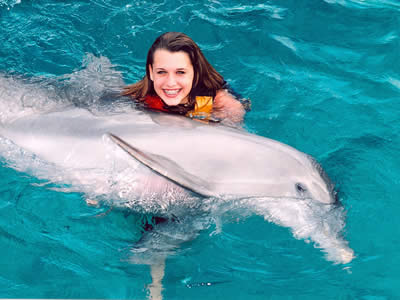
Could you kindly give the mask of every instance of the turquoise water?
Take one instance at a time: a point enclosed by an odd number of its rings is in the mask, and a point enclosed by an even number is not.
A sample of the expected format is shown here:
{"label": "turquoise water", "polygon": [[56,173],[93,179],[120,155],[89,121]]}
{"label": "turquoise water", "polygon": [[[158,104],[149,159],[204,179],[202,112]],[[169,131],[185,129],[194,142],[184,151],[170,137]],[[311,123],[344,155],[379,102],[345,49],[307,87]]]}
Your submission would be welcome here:
{"label": "turquoise water", "polygon": [[[347,213],[343,234],[357,257],[348,265],[337,265],[325,259],[323,253],[311,243],[295,239],[289,230],[268,222],[258,215],[243,215],[232,208],[217,222],[210,222],[192,239],[186,241],[167,258],[163,288],[163,299],[400,299],[400,266],[398,221],[400,185],[399,133],[400,63],[400,4],[396,1],[353,0],[240,2],[228,1],[75,1],[70,3],[54,1],[23,1],[0,0],[0,101],[22,101],[25,109],[33,106],[39,109],[55,102],[83,106],[94,111],[107,105],[99,100],[105,91],[115,91],[124,83],[131,83],[143,76],[147,49],[159,34],[166,31],[184,31],[198,43],[209,60],[237,92],[252,99],[252,111],[246,115],[245,128],[249,131],[284,142],[315,157],[337,185],[340,199]],[[108,206],[88,207],[83,194],[67,192],[33,177],[32,172],[18,172],[0,158],[0,298],[119,298],[146,299],[151,278],[148,265],[132,263],[130,250],[141,237],[141,215],[135,212],[120,210],[108,211]],[[0,113],[0,121],[6,120],[19,112],[11,109]]]}

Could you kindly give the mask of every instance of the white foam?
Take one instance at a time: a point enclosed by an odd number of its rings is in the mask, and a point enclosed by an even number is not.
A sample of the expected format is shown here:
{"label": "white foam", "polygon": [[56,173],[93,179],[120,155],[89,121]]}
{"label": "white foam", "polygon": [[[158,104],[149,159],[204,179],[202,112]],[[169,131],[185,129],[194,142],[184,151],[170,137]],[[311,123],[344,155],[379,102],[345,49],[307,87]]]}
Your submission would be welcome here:
{"label": "white foam", "polygon": [[343,238],[342,234],[345,224],[345,210],[340,206],[323,204],[308,200],[299,201],[298,199],[282,198],[277,199],[269,198],[251,198],[249,199],[239,200],[241,208],[248,214],[252,212],[264,217],[264,219],[277,225],[289,228],[292,232],[295,238],[313,242],[315,247],[321,249],[325,254],[327,259],[336,263],[349,263],[354,257],[354,251],[348,247],[348,242]]}

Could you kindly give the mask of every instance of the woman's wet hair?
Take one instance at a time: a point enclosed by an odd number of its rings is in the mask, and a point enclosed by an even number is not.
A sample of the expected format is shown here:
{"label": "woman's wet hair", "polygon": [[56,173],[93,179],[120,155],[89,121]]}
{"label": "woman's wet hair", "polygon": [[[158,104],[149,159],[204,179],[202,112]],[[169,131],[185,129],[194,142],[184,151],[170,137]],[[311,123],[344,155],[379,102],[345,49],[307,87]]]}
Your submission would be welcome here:
{"label": "woman's wet hair", "polygon": [[144,100],[147,95],[156,95],[152,81],[150,78],[150,70],[149,66],[153,65],[154,55],[157,50],[163,49],[172,52],[183,52],[187,53],[193,66],[194,72],[194,77],[192,85],[192,89],[189,95],[189,105],[179,105],[174,107],[166,106],[171,112],[183,114],[193,108],[196,96],[211,96],[215,97],[216,93],[219,89],[225,88],[225,82],[223,78],[211,65],[207,60],[198,46],[190,37],[183,33],[177,32],[166,32],[156,39],[148,51],[146,62],[146,74],[143,79],[131,85],[125,87],[122,95],[128,95],[140,102]]}

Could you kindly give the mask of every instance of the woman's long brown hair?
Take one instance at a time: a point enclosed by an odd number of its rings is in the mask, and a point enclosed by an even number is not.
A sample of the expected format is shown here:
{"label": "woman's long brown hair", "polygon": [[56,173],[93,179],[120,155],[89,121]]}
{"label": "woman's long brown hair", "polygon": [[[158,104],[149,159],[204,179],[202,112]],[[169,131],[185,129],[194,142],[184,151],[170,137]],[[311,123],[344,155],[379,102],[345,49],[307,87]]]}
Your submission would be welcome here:
{"label": "woman's long brown hair", "polygon": [[189,95],[189,105],[179,105],[175,107],[165,105],[166,108],[172,112],[183,114],[193,108],[196,96],[215,96],[216,92],[224,87],[225,82],[223,78],[211,65],[204,56],[197,44],[188,36],[179,32],[166,32],[157,38],[149,50],[147,55],[146,66],[146,74],[143,79],[131,85],[125,87],[121,95],[128,95],[138,101],[143,101],[147,95],[156,95],[152,81],[150,78],[150,71],[149,66],[153,64],[155,50],[164,49],[173,52],[177,52],[182,51],[188,54],[194,69],[194,77],[192,85],[192,89]]}

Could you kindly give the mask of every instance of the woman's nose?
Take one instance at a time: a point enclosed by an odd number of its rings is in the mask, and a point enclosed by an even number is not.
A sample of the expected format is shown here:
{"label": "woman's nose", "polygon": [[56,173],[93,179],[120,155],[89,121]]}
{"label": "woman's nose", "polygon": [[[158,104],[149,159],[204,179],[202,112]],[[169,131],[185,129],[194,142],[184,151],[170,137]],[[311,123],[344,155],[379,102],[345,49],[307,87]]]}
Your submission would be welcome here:
{"label": "woman's nose", "polygon": [[176,82],[176,78],[175,78],[174,74],[169,74],[167,78],[167,86],[175,86]]}

